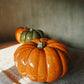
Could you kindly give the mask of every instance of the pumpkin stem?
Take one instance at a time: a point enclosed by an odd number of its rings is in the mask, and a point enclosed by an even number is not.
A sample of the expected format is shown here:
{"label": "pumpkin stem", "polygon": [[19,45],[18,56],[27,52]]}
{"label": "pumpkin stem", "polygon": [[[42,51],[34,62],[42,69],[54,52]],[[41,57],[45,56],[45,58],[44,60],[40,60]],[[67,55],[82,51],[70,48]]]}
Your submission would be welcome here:
{"label": "pumpkin stem", "polygon": [[41,48],[40,49],[46,46],[46,43],[44,41],[40,41],[37,46],[37,48]]}
{"label": "pumpkin stem", "polygon": [[32,27],[31,29],[30,27],[30,31],[33,31]]}

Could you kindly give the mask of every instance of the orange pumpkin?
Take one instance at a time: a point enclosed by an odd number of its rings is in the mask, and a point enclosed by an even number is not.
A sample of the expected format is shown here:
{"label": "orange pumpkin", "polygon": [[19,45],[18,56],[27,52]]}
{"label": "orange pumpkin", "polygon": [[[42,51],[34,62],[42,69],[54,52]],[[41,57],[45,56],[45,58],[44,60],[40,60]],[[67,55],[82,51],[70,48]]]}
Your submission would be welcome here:
{"label": "orange pumpkin", "polygon": [[18,27],[15,32],[15,37],[18,43],[19,42],[20,44],[20,37],[21,33],[25,30],[29,30],[31,28],[28,28]]}
{"label": "orange pumpkin", "polygon": [[50,82],[54,81],[59,78],[63,77],[66,73],[68,69],[68,68],[71,58],[70,54],[69,56],[69,51],[67,47],[61,43],[56,40],[49,40],[45,38],[40,38],[42,39],[35,39],[31,41],[33,42],[27,42],[22,45],[19,47],[17,49],[14,54],[14,61],[18,71],[20,74],[21,75],[28,78],[33,81],[44,82]]}

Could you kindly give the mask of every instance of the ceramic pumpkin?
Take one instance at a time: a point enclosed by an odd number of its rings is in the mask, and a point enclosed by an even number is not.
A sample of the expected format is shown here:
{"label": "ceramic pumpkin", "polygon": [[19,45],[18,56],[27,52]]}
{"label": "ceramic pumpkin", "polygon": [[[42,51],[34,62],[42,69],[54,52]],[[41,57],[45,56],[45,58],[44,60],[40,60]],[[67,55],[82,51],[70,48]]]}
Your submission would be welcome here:
{"label": "ceramic pumpkin", "polygon": [[44,37],[44,33],[40,30],[36,30],[29,28],[25,28],[19,27],[18,29],[17,27],[15,34],[16,40],[20,43],[30,42],[31,40],[36,39],[43,38]]}
{"label": "ceramic pumpkin", "polygon": [[21,75],[28,78],[33,81],[44,82],[50,82],[54,81],[59,78],[63,77],[66,73],[68,69],[68,68],[71,58],[70,54],[69,56],[69,51],[67,47],[61,43],[56,40],[48,40],[44,38],[39,38],[41,39],[35,39],[31,41],[33,42],[27,42],[22,45],[19,47],[17,49],[14,54],[14,61],[18,71],[20,74]]}

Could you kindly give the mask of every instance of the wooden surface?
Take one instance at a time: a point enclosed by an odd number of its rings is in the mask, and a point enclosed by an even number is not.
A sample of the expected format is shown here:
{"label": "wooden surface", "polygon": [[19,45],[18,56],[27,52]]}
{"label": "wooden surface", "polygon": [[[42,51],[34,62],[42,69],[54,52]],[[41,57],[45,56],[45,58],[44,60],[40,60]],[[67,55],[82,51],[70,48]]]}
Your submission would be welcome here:
{"label": "wooden surface", "polygon": [[0,43],[0,49],[6,48],[11,46],[19,44],[20,43],[15,42],[17,41],[11,41],[13,42],[8,42]]}
{"label": "wooden surface", "polygon": [[55,81],[51,83],[45,83],[33,82],[28,79],[24,78],[21,76],[19,74],[14,64],[13,57],[14,59],[14,53],[17,48],[18,47],[21,45],[15,42],[11,42],[9,43],[0,44],[1,45],[0,50],[0,84],[84,84],[84,50],[82,50],[70,48],[70,52],[72,59],[69,71],[67,73],[64,77]]}

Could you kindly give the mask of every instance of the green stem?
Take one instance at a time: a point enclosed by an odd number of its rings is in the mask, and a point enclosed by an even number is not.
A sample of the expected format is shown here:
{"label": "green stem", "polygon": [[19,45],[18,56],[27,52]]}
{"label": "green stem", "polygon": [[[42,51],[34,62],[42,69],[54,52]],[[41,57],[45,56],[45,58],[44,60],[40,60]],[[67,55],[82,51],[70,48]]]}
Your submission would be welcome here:
{"label": "green stem", "polygon": [[37,48],[40,48],[41,49],[45,47],[46,45],[47,44],[43,41],[40,41],[37,46]]}

